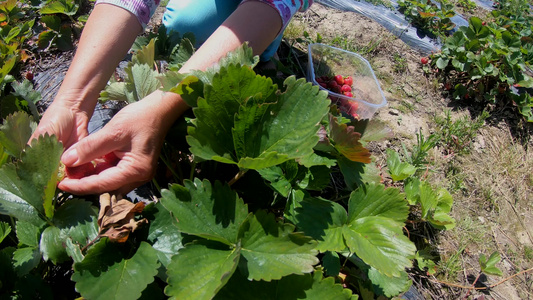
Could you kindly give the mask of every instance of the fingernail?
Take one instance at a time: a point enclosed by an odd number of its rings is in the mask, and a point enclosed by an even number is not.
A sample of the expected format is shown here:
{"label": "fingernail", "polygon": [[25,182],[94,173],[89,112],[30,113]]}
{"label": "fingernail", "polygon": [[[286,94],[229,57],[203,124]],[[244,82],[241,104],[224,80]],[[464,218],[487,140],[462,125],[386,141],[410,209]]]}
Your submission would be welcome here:
{"label": "fingernail", "polygon": [[62,157],[62,162],[66,165],[70,165],[70,166],[74,165],[75,161],[76,163],[78,159],[78,157],[76,149],[71,149],[64,153]]}

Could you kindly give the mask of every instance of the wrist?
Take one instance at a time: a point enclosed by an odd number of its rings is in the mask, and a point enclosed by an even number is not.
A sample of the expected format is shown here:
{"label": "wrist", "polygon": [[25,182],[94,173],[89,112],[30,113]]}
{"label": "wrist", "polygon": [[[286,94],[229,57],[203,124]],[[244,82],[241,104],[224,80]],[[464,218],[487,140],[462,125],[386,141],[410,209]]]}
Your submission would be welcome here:
{"label": "wrist", "polygon": [[157,90],[142,100],[140,101],[151,101],[151,106],[155,108],[153,112],[157,116],[160,123],[159,125],[164,129],[165,133],[172,125],[186,110],[190,108],[182,98],[179,94]]}

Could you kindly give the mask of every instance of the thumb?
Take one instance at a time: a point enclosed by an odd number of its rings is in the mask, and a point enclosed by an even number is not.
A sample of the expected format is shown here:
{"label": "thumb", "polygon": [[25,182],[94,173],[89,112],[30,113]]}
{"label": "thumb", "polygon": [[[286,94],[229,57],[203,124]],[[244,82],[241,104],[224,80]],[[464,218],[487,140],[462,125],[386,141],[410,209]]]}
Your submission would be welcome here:
{"label": "thumb", "polygon": [[103,129],[80,140],[65,151],[62,156],[61,160],[66,166],[73,167],[87,163],[97,158],[103,157],[103,156],[120,148],[119,142],[105,133],[107,132]]}

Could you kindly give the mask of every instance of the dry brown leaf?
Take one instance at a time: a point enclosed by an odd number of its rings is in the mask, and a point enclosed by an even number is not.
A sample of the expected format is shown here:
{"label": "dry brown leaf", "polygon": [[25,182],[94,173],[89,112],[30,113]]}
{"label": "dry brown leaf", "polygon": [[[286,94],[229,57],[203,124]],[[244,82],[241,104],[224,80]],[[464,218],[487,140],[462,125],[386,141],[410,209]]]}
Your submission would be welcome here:
{"label": "dry brown leaf", "polygon": [[141,225],[147,223],[147,219],[134,220],[135,214],[142,212],[145,206],[144,202],[133,203],[130,201],[122,199],[117,199],[117,195],[111,195],[108,193],[100,195],[100,210],[98,218],[99,231],[100,235],[108,237],[111,241],[120,242],[125,242],[129,236],[129,233],[134,231]]}
{"label": "dry brown leaf", "polygon": [[356,129],[352,126],[349,126],[345,124],[338,124],[336,118],[330,116],[330,130],[331,138],[333,139],[335,148],[342,154],[347,158],[352,161],[364,163],[371,163],[371,155],[368,149],[367,149],[360,143],[361,133],[354,131]]}

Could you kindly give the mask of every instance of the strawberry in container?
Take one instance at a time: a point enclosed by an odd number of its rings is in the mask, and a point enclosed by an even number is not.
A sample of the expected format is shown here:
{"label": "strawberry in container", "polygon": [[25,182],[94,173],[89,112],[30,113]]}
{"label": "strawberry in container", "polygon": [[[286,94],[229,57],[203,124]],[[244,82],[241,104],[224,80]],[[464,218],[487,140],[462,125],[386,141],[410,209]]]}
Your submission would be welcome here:
{"label": "strawberry in container", "polygon": [[387,102],[371,67],[369,63],[362,57],[355,53],[327,45],[318,43],[308,45],[308,55],[307,76],[308,80],[317,85],[322,89],[328,92],[333,105],[336,105],[345,116],[358,119],[371,119],[377,110],[386,105]]}

